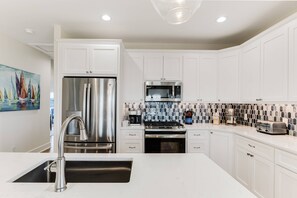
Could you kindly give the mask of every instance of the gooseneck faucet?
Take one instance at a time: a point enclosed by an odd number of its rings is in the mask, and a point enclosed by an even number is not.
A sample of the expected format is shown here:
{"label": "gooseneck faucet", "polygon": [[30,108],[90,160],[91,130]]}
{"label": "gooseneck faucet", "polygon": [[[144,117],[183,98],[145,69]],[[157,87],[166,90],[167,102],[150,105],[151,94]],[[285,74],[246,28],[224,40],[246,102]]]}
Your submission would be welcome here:
{"label": "gooseneck faucet", "polygon": [[86,132],[85,125],[83,120],[80,116],[76,115],[71,115],[63,122],[59,136],[58,145],[58,157],[56,161],[56,172],[55,187],[55,191],[58,192],[62,192],[67,189],[65,177],[65,166],[64,147],[64,140],[67,128],[69,124],[72,120],[77,120],[79,124],[80,130],[80,140],[82,140],[83,141],[88,139]]}

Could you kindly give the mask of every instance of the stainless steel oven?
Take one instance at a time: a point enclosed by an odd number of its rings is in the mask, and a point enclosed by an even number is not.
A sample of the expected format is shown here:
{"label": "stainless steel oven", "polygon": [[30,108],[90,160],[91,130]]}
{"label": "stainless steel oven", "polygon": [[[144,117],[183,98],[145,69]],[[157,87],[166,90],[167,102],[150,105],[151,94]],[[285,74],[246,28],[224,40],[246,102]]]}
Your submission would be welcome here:
{"label": "stainless steel oven", "polygon": [[146,126],[145,129],[145,153],[185,153],[186,139],[186,129],[182,126],[177,127],[167,126],[153,126],[155,127]]}

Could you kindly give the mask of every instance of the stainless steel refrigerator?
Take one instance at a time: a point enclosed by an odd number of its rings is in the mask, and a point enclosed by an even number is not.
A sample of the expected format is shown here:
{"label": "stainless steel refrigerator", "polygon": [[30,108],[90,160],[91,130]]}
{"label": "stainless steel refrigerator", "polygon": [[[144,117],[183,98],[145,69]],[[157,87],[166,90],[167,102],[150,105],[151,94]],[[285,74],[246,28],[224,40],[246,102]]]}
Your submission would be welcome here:
{"label": "stainless steel refrigerator", "polygon": [[62,116],[63,121],[69,116],[73,114],[80,115],[85,122],[85,126],[87,131],[88,137],[88,141],[80,141],[79,136],[79,124],[74,120],[69,124],[65,141],[65,152],[90,153],[114,153],[116,150],[116,78],[95,78],[73,77],[63,77]]}

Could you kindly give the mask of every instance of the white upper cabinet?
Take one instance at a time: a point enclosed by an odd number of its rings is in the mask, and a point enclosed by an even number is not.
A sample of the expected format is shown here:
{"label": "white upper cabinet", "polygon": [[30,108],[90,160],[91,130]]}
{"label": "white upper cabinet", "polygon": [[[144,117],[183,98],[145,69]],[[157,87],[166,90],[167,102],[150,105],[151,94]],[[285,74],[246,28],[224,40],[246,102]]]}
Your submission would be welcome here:
{"label": "white upper cabinet", "polygon": [[297,21],[293,21],[290,25],[289,23],[289,73],[289,89],[288,96],[290,101],[297,101]]}
{"label": "white upper cabinet", "polygon": [[288,30],[286,26],[270,33],[263,37],[261,41],[262,55],[262,92],[263,100],[268,101],[283,101],[287,100],[287,86],[288,80],[287,82],[288,60]]}
{"label": "white upper cabinet", "polygon": [[117,74],[118,62],[118,46],[112,45],[97,45],[95,46],[90,48],[90,71],[91,73],[102,74],[108,74],[106,75],[113,74]]}
{"label": "white upper cabinet", "polygon": [[163,77],[166,80],[182,80],[182,56],[178,55],[173,55],[169,54],[164,56]]}
{"label": "white upper cabinet", "polygon": [[59,47],[60,64],[62,68],[62,72],[65,73],[85,73],[90,70],[89,69],[89,57],[88,59],[89,50],[88,46],[80,44],[60,44]]}
{"label": "white upper cabinet", "polygon": [[121,68],[122,74],[122,91],[123,101],[126,102],[143,101],[144,96],[143,69],[143,57],[142,53],[125,53],[124,58],[124,62],[122,70]]}
{"label": "white upper cabinet", "polygon": [[209,101],[207,102],[217,101],[217,55],[216,53],[214,54],[208,54],[210,55],[205,54],[201,55],[199,59],[199,69],[198,80],[199,96],[199,100],[202,101]]}
{"label": "white upper cabinet", "polygon": [[194,102],[192,101],[197,101],[199,96],[198,83],[199,82],[198,78],[199,64],[199,60],[198,55],[194,55],[188,55],[183,57],[183,100],[185,101]]}
{"label": "white upper cabinet", "polygon": [[119,45],[115,44],[114,45],[92,44],[84,44],[80,42],[78,43],[59,43],[59,64],[62,69],[61,72],[65,74],[87,74],[108,75],[113,76],[117,74],[118,65],[119,61]]}
{"label": "white upper cabinet", "polygon": [[241,51],[240,70],[240,89],[241,101],[247,102],[260,101],[261,101],[261,67],[261,50],[260,43],[261,42],[257,41],[243,47]]}
{"label": "white upper cabinet", "polygon": [[182,56],[178,54],[172,53],[174,54],[169,54],[159,53],[155,52],[157,53],[146,53],[144,56],[144,80],[181,80],[182,78]]}
{"label": "white upper cabinet", "polygon": [[192,101],[205,102],[205,101],[209,102],[217,100],[217,57],[216,53],[211,53],[209,54],[190,54],[184,55],[183,60],[183,97],[184,101]]}
{"label": "white upper cabinet", "polygon": [[161,80],[163,77],[163,55],[159,53],[153,53],[149,54],[145,54],[144,57],[144,80]]}
{"label": "white upper cabinet", "polygon": [[218,99],[219,101],[228,102],[237,101],[239,100],[238,93],[238,83],[239,85],[238,78],[239,58],[239,54],[237,49],[232,49],[227,51],[221,52],[219,52],[218,69]]}

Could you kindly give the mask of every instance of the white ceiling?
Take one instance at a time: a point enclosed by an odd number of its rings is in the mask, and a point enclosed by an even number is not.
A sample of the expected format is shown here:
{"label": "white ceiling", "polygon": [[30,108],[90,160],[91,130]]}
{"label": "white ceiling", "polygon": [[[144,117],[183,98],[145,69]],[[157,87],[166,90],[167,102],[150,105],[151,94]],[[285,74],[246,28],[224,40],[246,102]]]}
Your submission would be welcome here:
{"label": "white ceiling", "polygon": [[[189,22],[179,25],[171,25],[164,22],[154,9],[149,0],[0,0],[0,31],[26,43],[40,43],[51,44],[53,41],[53,28],[54,24],[60,24],[62,28],[70,38],[113,38],[122,39],[127,43],[169,43],[173,44],[181,43],[191,45],[202,45],[208,49],[207,45],[212,46],[211,48],[219,48],[219,44],[232,46],[239,44],[245,41],[279,21],[297,11],[297,1],[205,1],[197,12]],[[216,23],[216,17],[223,15],[227,17],[227,22],[220,24]],[[105,22],[101,20],[101,14],[109,14],[112,18],[112,22]],[[24,28],[32,28],[35,32],[31,35],[25,33]]]}

